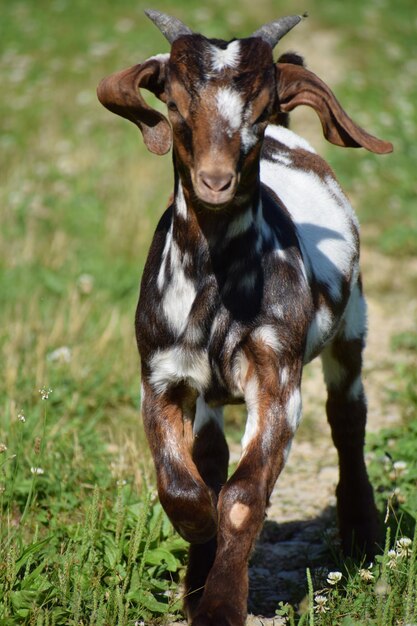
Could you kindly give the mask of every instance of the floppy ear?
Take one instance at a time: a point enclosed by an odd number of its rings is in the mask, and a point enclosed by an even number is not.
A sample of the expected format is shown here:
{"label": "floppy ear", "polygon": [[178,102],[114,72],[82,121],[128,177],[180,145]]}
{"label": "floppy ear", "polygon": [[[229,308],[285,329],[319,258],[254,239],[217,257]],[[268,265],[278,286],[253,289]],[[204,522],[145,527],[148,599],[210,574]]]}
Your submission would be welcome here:
{"label": "floppy ear", "polygon": [[394,149],[391,143],[379,139],[369,134],[354,123],[341,106],[328,86],[313,73],[301,66],[290,63],[276,63],[279,106],[282,112],[288,112],[300,105],[306,105],[312,107],[317,113],[320,118],[325,138],[335,145],[349,147],[363,147],[378,154],[390,153]]}
{"label": "floppy ear", "polygon": [[166,61],[157,58],[153,58],[140,64],[113,74],[101,81],[97,89],[98,100],[109,110],[133,122],[141,130],[147,148],[152,152],[159,155],[167,153],[172,145],[172,133],[170,125],[167,119],[163,114],[148,106],[142,97],[139,88],[146,88],[159,98],[163,99]]}

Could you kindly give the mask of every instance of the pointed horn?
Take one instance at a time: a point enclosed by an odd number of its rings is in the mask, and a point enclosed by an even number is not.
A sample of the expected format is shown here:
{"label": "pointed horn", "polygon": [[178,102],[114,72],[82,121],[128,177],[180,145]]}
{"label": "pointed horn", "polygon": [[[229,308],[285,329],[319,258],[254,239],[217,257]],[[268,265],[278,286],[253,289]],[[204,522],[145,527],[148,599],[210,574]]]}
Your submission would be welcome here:
{"label": "pointed horn", "polygon": [[305,17],[307,17],[307,12],[302,15],[297,15],[284,17],[264,25],[252,34],[252,37],[260,37],[265,41],[273,48],[277,45],[280,40],[294,27]]}
{"label": "pointed horn", "polygon": [[158,28],[170,43],[171,44],[182,35],[190,35],[194,33],[184,24],[178,19],[158,11],[149,9],[144,11],[147,16]]}

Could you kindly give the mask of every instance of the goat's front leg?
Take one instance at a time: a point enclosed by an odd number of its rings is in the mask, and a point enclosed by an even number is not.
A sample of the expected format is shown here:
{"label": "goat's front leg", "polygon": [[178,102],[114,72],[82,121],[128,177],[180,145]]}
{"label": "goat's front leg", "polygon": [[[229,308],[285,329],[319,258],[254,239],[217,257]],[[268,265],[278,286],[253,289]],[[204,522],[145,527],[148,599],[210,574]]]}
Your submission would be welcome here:
{"label": "goat's front leg", "polygon": [[301,366],[297,366],[281,372],[281,380],[285,380],[285,384],[281,383],[279,372],[254,371],[246,385],[245,396],[248,409],[248,420],[243,442],[243,452],[236,471],[220,491],[218,507],[219,523],[217,537],[217,550],[215,560],[206,582],[204,593],[192,621],[192,626],[243,626],[246,620],[248,587],[247,561],[264,519],[266,506],[276,480],[285,463],[294,432],[301,413],[301,398],[299,389]]}
{"label": "goat's front leg", "polygon": [[[197,401],[196,416],[193,429],[194,437],[192,452],[193,459],[204,482],[215,491],[216,497],[227,480],[229,456],[229,452],[223,431],[223,407],[209,408],[203,398],[199,397]],[[216,537],[212,537],[208,542],[190,545],[187,571],[185,579],[185,585],[184,608],[187,615],[191,617],[195,612],[203,592],[207,577],[212,567],[215,558],[217,547]]]}
{"label": "goat's front leg", "polygon": [[216,494],[203,480],[192,457],[193,434],[192,429],[196,399],[182,385],[157,394],[147,380],[142,378],[142,408],[145,431],[148,439],[156,470],[158,492],[161,503],[174,527],[184,539],[192,543],[205,543],[215,536],[217,528]]}

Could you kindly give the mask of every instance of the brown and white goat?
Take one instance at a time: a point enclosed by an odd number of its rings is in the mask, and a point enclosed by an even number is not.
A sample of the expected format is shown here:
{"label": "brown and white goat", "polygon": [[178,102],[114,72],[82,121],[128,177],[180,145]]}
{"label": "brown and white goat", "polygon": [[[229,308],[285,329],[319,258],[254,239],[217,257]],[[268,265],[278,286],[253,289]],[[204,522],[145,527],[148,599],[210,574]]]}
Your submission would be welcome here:
{"label": "brown and white goat", "polygon": [[[186,579],[185,611],[192,626],[243,626],[246,617],[248,585],[247,560],[264,519],[270,494],[286,460],[301,414],[300,385],[303,365],[321,353],[328,394],[327,413],[340,463],[337,505],[341,537],[346,553],[358,548],[372,554],[376,538],[377,516],[363,455],[366,407],[360,372],[366,327],[366,310],[359,273],[359,245],[357,220],[331,169],[306,142],[286,128],[287,113],[299,105],[308,105],[318,113],[326,139],[339,146],[364,147],[376,153],[391,152],[392,146],[364,132],[347,116],[328,87],[304,66],[298,55],[285,55],[275,64],[271,53],[277,42],[302,19],[296,15],[265,25],[248,38],[224,41],[195,34],[180,21],[155,11],[146,12],[172,44],[170,54],[160,55],[104,79],[98,89],[99,100],[109,109],[137,124],[149,149],[158,155],[168,152],[172,143],[175,178],[174,199],[157,226],[143,275],[135,327],[142,366],[142,400],[144,424],[156,468],[159,498],[175,528],[191,544]],[[248,415],[239,465],[228,479],[228,448],[223,434],[222,405],[245,401]],[[146,104],[140,92],[141,88],[152,91],[167,106],[169,119]]]}

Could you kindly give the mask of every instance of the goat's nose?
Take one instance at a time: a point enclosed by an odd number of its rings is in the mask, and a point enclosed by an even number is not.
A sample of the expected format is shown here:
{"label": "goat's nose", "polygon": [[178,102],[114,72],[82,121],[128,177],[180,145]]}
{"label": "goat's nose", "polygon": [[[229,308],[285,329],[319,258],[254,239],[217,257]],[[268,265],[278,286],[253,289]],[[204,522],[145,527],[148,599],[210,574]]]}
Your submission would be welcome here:
{"label": "goat's nose", "polygon": [[206,187],[212,191],[216,192],[227,191],[231,187],[235,177],[235,174],[232,172],[223,173],[225,172],[214,172],[200,171],[199,176],[200,180]]}

